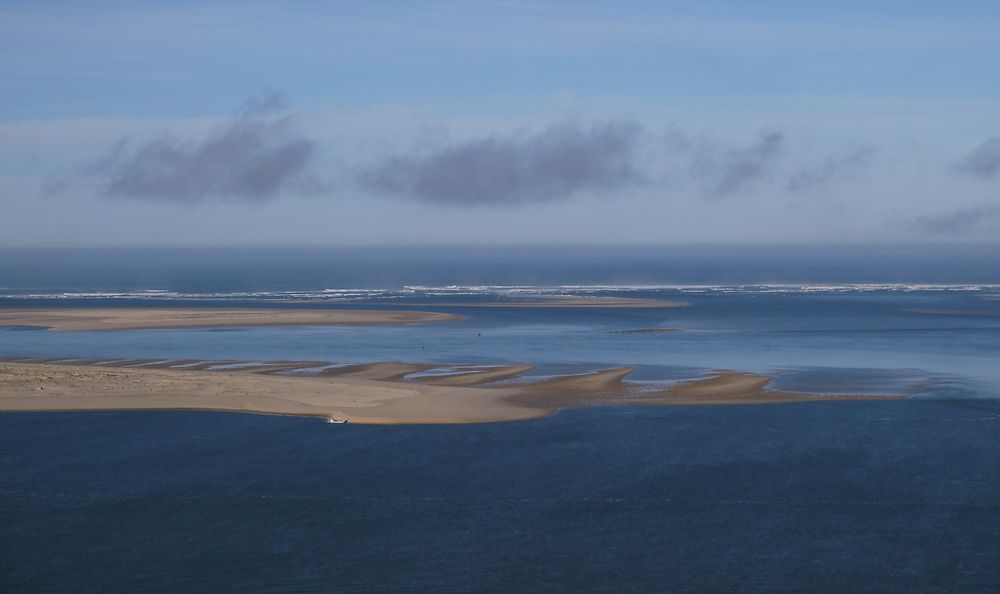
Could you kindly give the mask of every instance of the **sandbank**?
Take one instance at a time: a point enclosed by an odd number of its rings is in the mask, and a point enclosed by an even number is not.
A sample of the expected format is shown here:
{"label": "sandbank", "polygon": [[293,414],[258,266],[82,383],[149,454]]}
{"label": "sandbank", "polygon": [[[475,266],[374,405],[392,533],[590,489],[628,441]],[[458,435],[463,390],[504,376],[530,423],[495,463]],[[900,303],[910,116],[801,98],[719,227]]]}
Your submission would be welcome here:
{"label": "sandbank", "polygon": [[242,371],[220,372],[21,363],[0,363],[0,411],[99,411],[204,410],[306,416],[346,420],[354,423],[389,424],[471,423],[535,418],[547,414],[544,410],[518,407],[502,400],[513,390],[441,387],[425,384],[410,384],[351,378],[291,377]]}
{"label": "sandbank", "polygon": [[452,314],[437,312],[309,309],[229,308],[55,308],[33,309],[0,309],[0,326],[44,327],[54,331],[88,331],[140,329],[245,327],[256,326],[298,326],[307,325],[352,326],[390,325],[441,322],[461,318]]}
{"label": "sandbank", "polygon": [[412,373],[440,366],[389,362],[335,368],[338,373],[292,376],[275,375],[276,368],[297,369],[317,362],[271,363],[220,370],[181,368],[160,364],[154,367],[12,361],[0,362],[0,411],[85,411],[204,410],[319,417],[365,424],[456,424],[522,420],[543,417],[561,409],[590,405],[661,405],[756,404],[871,399],[897,399],[903,396],[799,394],[768,389],[770,376],[729,371],[653,389],[625,381],[632,368],[624,367],[583,374],[512,383],[498,382],[529,370],[529,365],[505,366],[451,376],[426,376],[410,382],[400,379]]}

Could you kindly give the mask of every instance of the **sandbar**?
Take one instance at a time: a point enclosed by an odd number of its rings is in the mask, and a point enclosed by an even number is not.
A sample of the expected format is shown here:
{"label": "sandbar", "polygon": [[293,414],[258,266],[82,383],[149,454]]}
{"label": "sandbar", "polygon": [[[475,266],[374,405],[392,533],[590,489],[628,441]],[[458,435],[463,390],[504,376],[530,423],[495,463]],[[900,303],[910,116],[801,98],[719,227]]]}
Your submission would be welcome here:
{"label": "sandbar", "polygon": [[33,309],[0,309],[0,326],[42,327],[55,331],[89,331],[143,329],[246,327],[257,326],[361,326],[430,323],[461,319],[456,315],[438,312],[310,309],[232,308],[117,308],[55,308]]}
{"label": "sandbar", "polygon": [[822,395],[784,392],[769,389],[770,376],[721,370],[705,377],[653,389],[625,381],[633,368],[623,367],[582,374],[511,383],[501,381],[531,369],[531,365],[510,365],[456,376],[424,377],[410,382],[399,379],[413,372],[441,366],[388,362],[337,368],[338,373],[294,376],[274,375],[275,368],[297,369],[308,363],[264,363],[257,366],[218,371],[183,369],[161,365],[150,367],[11,361],[0,361],[0,411],[99,411],[198,410],[305,416],[367,424],[458,424],[523,420],[543,417],[565,408],[592,405],[651,405],[766,404],[844,400],[899,399],[904,396],[849,394]]}
{"label": "sandbar", "polygon": [[318,417],[370,424],[426,424],[473,423],[534,418],[548,414],[543,410],[519,407],[502,399],[514,390],[463,387],[455,388],[341,377],[291,377],[239,371],[222,372],[21,363],[0,363],[0,411],[105,411],[194,410],[240,412]]}

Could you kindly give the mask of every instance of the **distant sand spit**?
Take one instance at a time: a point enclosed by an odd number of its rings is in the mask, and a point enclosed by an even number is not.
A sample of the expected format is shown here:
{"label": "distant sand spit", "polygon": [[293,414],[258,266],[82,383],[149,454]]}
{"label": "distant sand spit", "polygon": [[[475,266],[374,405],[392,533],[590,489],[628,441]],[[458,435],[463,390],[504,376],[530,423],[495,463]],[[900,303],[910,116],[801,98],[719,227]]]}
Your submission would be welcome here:
{"label": "distant sand spit", "polygon": [[651,389],[625,380],[632,368],[617,368],[585,374],[506,383],[499,381],[515,377],[531,369],[530,365],[500,366],[440,377],[425,376],[406,382],[400,378],[439,366],[390,362],[334,368],[320,374],[289,376],[275,373],[316,366],[316,362],[267,363],[216,370],[172,367],[158,361],[155,367],[135,366],[127,361],[108,364],[57,363],[9,361],[0,363],[0,411],[80,411],[205,410],[319,417],[368,424],[458,424],[522,420],[546,416],[560,409],[589,405],[661,405],[756,404],[871,399],[899,399],[903,396],[797,394],[767,389],[772,377],[721,370],[711,376]]}
{"label": "distant sand spit", "polygon": [[42,327],[57,331],[86,331],[144,329],[319,325],[336,326],[357,326],[429,323],[460,319],[458,315],[436,312],[306,309],[281,309],[259,308],[249,309],[209,308],[46,308],[42,309],[0,309],[0,326]]}

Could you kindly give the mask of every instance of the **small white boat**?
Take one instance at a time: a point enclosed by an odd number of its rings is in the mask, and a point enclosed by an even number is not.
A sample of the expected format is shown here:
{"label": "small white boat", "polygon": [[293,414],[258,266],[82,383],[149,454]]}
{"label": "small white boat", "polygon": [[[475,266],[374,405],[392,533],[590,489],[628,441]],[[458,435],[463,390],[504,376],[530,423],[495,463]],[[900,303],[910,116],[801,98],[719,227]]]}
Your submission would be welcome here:
{"label": "small white boat", "polygon": [[327,423],[334,424],[343,424],[347,423],[347,419],[338,419],[330,417],[329,416],[326,420]]}

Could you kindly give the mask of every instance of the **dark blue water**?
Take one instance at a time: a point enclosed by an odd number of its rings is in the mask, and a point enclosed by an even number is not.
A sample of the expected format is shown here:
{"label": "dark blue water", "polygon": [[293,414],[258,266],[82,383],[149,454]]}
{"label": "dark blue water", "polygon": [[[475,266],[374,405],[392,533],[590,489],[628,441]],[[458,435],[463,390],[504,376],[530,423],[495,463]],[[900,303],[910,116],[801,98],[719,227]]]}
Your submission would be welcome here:
{"label": "dark blue water", "polygon": [[310,420],[208,413],[0,414],[0,585],[4,591],[605,591],[989,592],[1000,586],[1000,407],[993,401],[912,401],[798,404],[762,407],[584,409],[533,422],[457,427],[387,427],[333,426]]}
{"label": "dark blue water", "polygon": [[[290,418],[208,413],[0,414],[0,591],[602,591],[991,592],[1000,589],[1000,263],[993,246],[800,248],[589,248],[310,250],[0,250],[0,308],[55,306],[290,307],[382,308],[407,307],[461,313],[465,319],[440,324],[377,328],[267,328],[54,333],[43,330],[0,329],[0,356],[181,359],[376,361],[393,359],[448,364],[534,363],[538,374],[576,372],[619,365],[636,365],[633,380],[687,380],[718,368],[778,374],[775,387],[796,391],[912,394],[904,401],[827,402],[743,407],[577,409],[538,421],[457,427],[361,427]],[[495,307],[513,300],[555,295],[621,296],[685,301],[678,309],[568,309]],[[674,328],[671,333],[621,331]]]}
{"label": "dark blue water", "polygon": [[413,285],[715,284],[776,283],[1000,283],[1000,244],[992,245],[861,245],[857,246],[799,245],[713,246],[707,245],[650,246],[403,247],[329,248],[156,248],[0,249],[0,290],[34,288],[88,291],[162,289],[184,292],[311,290],[331,288],[391,288]]}

